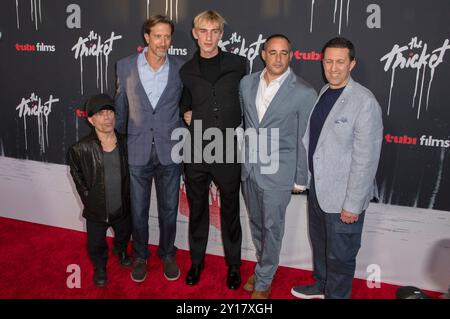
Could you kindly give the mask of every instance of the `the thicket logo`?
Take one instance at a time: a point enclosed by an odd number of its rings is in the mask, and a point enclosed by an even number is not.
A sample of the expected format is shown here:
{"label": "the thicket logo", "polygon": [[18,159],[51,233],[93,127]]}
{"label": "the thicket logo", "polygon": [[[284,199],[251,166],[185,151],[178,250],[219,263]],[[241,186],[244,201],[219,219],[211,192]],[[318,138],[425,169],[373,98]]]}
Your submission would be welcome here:
{"label": "the thicket logo", "polygon": [[231,34],[230,39],[223,41],[222,39],[218,44],[221,49],[228,52],[242,56],[247,58],[250,63],[250,73],[252,73],[253,63],[255,59],[259,54],[261,47],[266,41],[262,34],[259,34],[258,39],[254,42],[247,45],[246,40],[244,37],[235,32]]}
{"label": "the thicket logo", "polygon": [[38,124],[38,141],[40,146],[40,150],[41,154],[46,152],[46,148],[49,144],[48,131],[48,123],[49,116],[52,111],[52,108],[55,103],[59,102],[59,98],[57,98],[52,95],[49,96],[48,100],[44,102],[38,95],[33,92],[29,98],[22,98],[20,104],[16,108],[19,118],[22,118],[23,120],[25,143],[25,148],[28,149],[27,118],[35,118]]}
{"label": "the thicket logo", "polygon": [[[395,84],[395,74],[397,70],[411,69],[416,71],[414,92],[412,96],[412,110],[416,105],[416,98],[419,93],[419,97],[417,103],[417,119],[420,119],[422,101],[426,93],[426,102],[425,107],[427,111],[428,109],[430,92],[435,73],[438,67],[444,60],[444,55],[449,48],[450,50],[449,39],[444,39],[442,46],[430,50],[427,43],[417,37],[413,37],[408,43],[402,46],[395,44],[390,51],[379,60],[385,62],[384,69],[385,72],[391,71],[391,77],[389,98],[387,114],[389,117],[391,103],[392,91]],[[424,86],[427,70],[429,71],[428,82],[428,87],[424,93]],[[421,83],[419,88],[419,80]]]}
{"label": "the thicket logo", "polygon": [[94,57],[96,61],[97,83],[97,88],[100,88],[102,94],[104,91],[104,85],[108,90],[108,80],[109,56],[113,49],[114,41],[121,39],[122,35],[116,35],[112,31],[109,38],[102,42],[102,37],[97,33],[91,30],[89,34],[86,38],[79,37],[78,41],[71,49],[74,53],[74,58],[80,62],[81,94],[84,95],[83,80],[83,70],[84,72],[83,58]]}

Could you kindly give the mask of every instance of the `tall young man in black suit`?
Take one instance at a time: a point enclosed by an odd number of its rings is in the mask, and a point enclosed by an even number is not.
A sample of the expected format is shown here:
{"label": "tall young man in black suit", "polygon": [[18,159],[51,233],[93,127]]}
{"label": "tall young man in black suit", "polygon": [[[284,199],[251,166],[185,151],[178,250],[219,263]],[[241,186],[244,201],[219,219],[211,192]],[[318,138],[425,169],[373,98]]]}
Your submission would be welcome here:
{"label": "tall young man in black suit", "polygon": [[[208,239],[209,227],[209,183],[213,180],[220,190],[221,222],[222,237],[226,261],[228,268],[227,283],[228,289],[238,289],[241,282],[240,272],[242,232],[240,222],[239,194],[240,184],[240,164],[236,159],[235,155],[232,161],[226,161],[226,154],[232,152],[236,155],[236,148],[237,142],[235,137],[230,137],[227,144],[226,129],[235,129],[241,124],[242,116],[239,99],[239,82],[246,73],[246,59],[240,56],[221,51],[218,46],[224,30],[224,19],[216,11],[204,11],[195,17],[192,33],[198,44],[199,50],[180,70],[180,75],[184,86],[184,90],[181,104],[181,113],[191,133],[191,141],[193,145],[194,131],[202,135],[207,129],[216,128],[222,132],[223,140],[222,154],[217,150],[213,162],[203,158],[196,162],[192,158],[185,163],[186,190],[190,208],[189,225],[189,237],[192,265],[186,277],[186,283],[193,286],[199,281]],[[201,155],[209,141],[202,141],[200,149]],[[193,149],[191,153],[195,154],[197,150]]]}

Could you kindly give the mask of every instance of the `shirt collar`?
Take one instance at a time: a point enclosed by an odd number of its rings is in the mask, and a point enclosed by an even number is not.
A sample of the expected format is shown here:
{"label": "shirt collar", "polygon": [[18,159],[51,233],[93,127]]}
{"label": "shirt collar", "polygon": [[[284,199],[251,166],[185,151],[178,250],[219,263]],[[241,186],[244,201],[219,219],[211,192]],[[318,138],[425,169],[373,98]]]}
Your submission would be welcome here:
{"label": "shirt collar", "polygon": [[[148,51],[148,47],[145,47],[143,51],[140,53],[139,58],[139,65],[142,66],[148,66],[153,71],[154,71],[149,64],[146,58],[146,54]],[[162,69],[169,66],[169,61],[168,54],[166,54],[166,58],[164,64],[159,68],[157,72],[161,71]]]}
{"label": "shirt collar", "polygon": [[[273,82],[276,83],[281,84],[288,76],[290,72],[290,67],[288,67],[288,69],[281,75],[277,78],[271,81],[269,84]],[[261,80],[265,81],[264,76],[267,70],[264,68],[260,75],[260,80]]]}

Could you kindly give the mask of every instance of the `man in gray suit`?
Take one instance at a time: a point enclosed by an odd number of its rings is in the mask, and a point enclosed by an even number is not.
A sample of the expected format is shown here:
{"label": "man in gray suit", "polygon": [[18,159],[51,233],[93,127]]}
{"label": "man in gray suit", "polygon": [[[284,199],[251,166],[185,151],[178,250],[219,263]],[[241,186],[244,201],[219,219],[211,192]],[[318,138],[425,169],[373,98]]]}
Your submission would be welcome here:
{"label": "man in gray suit", "polygon": [[265,70],[247,76],[242,79],[240,85],[241,102],[244,115],[245,135],[244,140],[242,174],[242,190],[249,217],[251,234],[256,251],[257,263],[254,273],[244,286],[245,291],[252,292],[253,299],[266,299],[270,297],[271,285],[279,263],[279,258],[284,230],[286,207],[290,201],[292,189],[297,193],[306,187],[307,177],[306,152],[301,140],[305,132],[307,121],[317,95],[314,89],[306,82],[294,74],[289,65],[293,55],[289,39],[280,33],[267,38],[261,56],[265,63]]}
{"label": "man in gray suit", "polygon": [[176,223],[178,208],[181,165],[174,163],[171,157],[171,149],[178,141],[171,141],[171,131],[182,126],[178,105],[183,87],[178,73],[182,62],[167,54],[174,29],[173,23],[165,16],[157,15],[151,17],[144,24],[144,37],[148,45],[142,53],[130,56],[117,62],[117,90],[115,98],[116,108],[116,127],[119,132],[126,132],[128,137],[128,154],[130,173],[130,184],[133,248],[134,261],[131,276],[134,282],[143,282],[147,275],[147,260],[150,255],[148,248],[149,233],[148,227],[151,187],[154,179],[156,188],[160,240],[157,254],[162,258],[164,275],[168,281],[179,279],[180,271],[175,261],[176,248],[174,245],[176,233]]}
{"label": "man in gray suit", "polygon": [[291,293],[298,298],[350,298],[357,254],[361,244],[361,237],[364,219],[364,213],[371,199],[377,196],[375,178],[381,149],[383,130],[381,109],[375,97],[369,90],[353,80],[350,74],[356,63],[354,45],[346,38],[334,38],[324,46],[323,70],[328,83],[321,91],[317,102],[311,115],[303,142],[308,152],[309,184],[308,209],[309,223],[309,233],[312,246],[315,284],[309,285],[301,285],[292,288]]}

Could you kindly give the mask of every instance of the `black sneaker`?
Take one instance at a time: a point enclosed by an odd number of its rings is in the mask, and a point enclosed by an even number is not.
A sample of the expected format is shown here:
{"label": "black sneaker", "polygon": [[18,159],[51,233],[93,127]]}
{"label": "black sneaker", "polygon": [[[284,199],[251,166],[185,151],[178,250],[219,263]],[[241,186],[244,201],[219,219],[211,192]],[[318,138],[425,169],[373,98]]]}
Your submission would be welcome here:
{"label": "black sneaker", "polygon": [[324,295],[323,291],[319,290],[317,286],[313,284],[314,285],[302,285],[296,286],[291,289],[291,294],[296,297],[298,298],[307,299],[324,299]]}
{"label": "black sneaker", "polygon": [[174,281],[178,279],[180,276],[180,270],[178,266],[175,261],[176,260],[163,260],[163,269],[165,278],[170,281]]}
{"label": "black sneaker", "polygon": [[137,258],[134,262],[132,267],[131,278],[134,282],[142,282],[146,279],[147,273],[147,261],[143,259]]}
{"label": "black sneaker", "polygon": [[99,287],[103,287],[106,285],[107,281],[106,268],[104,267],[99,267],[94,269],[93,281],[96,286]]}

